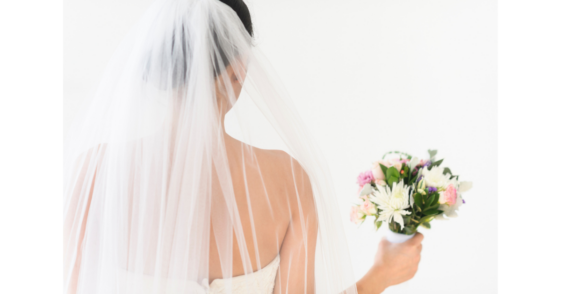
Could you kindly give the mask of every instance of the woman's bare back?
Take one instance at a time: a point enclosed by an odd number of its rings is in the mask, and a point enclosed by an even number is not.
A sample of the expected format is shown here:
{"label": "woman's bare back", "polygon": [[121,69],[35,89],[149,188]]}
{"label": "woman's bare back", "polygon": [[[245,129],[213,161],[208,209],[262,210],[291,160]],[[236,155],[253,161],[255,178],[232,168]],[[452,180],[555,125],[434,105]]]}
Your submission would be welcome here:
{"label": "woman's bare back", "polygon": [[[253,147],[248,148],[240,142],[230,138],[227,142],[228,157],[232,178],[237,208],[243,232],[243,239],[251,264],[251,273],[266,266],[280,254],[281,258],[280,272],[288,269],[287,263],[291,263],[291,275],[300,270],[306,271],[298,268],[299,264],[306,264],[305,259],[314,259],[311,253],[315,251],[315,236],[317,232],[317,223],[311,187],[308,177],[298,162],[282,151],[260,149]],[[212,224],[218,210],[211,209],[211,224],[209,262],[209,281],[223,277],[216,239]],[[233,245],[232,276],[240,276],[245,274],[243,263],[238,244],[238,236],[234,232]],[[313,272],[313,264],[307,264],[308,273]],[[213,201],[212,205],[226,205],[218,201]],[[314,238],[307,238],[308,233]],[[301,222],[302,218],[307,221]]]}

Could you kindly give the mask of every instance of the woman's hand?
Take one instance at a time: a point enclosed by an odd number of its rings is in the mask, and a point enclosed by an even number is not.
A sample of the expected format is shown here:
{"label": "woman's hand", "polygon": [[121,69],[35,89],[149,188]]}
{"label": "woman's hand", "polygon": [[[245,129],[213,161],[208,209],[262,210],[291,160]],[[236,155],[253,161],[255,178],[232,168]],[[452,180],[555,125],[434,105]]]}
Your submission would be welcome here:
{"label": "woman's hand", "polygon": [[422,248],[422,241],[424,237],[421,233],[417,232],[415,236],[406,242],[398,244],[392,244],[384,238],[380,241],[374,264],[364,277],[357,282],[357,289],[359,294],[378,294],[383,292],[387,287],[399,284],[413,278],[417,271],[420,260],[420,255]]}

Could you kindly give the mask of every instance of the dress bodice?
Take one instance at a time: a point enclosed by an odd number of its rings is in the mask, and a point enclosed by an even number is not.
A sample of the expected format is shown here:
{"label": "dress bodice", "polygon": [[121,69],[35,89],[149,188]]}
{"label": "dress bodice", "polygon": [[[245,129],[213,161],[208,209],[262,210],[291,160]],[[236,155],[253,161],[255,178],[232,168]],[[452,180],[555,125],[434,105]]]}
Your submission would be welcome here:
{"label": "dress bodice", "polygon": [[232,294],[244,293],[259,294],[271,294],[273,291],[276,274],[281,260],[278,254],[273,261],[266,266],[259,270],[250,274],[233,277],[229,279],[217,279],[213,280],[209,287],[208,294],[218,294],[227,293],[228,281],[231,281]]}
{"label": "dress bodice", "polygon": [[[154,294],[181,294],[185,293],[202,294],[223,294],[227,293],[236,294],[248,293],[253,294],[272,294],[274,286],[276,274],[280,263],[280,257],[278,254],[273,261],[261,269],[252,273],[227,279],[214,279],[209,286],[207,278],[203,280],[200,284],[193,281],[168,280],[163,283],[158,283],[152,276],[146,275],[140,277],[128,271],[122,270],[121,273],[124,282],[122,291],[123,293]],[[231,291],[228,290],[231,284]]]}

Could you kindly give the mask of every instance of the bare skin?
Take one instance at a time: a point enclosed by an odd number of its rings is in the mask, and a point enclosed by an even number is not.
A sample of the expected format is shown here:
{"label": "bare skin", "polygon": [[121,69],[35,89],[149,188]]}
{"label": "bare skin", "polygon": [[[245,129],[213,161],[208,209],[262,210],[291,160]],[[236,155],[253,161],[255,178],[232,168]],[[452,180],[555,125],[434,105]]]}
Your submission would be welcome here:
{"label": "bare skin", "polygon": [[376,255],[374,264],[366,274],[356,283],[359,294],[367,293],[372,294],[382,293],[387,287],[402,283],[413,278],[417,271],[420,260],[420,256],[422,249],[422,241],[424,237],[421,233],[417,233],[412,239],[400,244],[393,244],[387,241],[385,238],[380,241]]}
{"label": "bare skin", "polygon": [[[262,149],[250,147],[254,154],[248,152],[245,144],[233,138],[224,132],[223,134],[232,176],[236,201],[242,224],[245,243],[251,260],[252,271],[256,271],[270,263],[277,255],[281,256],[279,270],[276,277],[274,293],[314,293],[314,284],[306,281],[314,281],[314,256],[317,231],[317,220],[310,181],[299,163],[283,151]],[[209,260],[209,282],[222,277],[219,256],[214,234],[211,233]],[[243,83],[243,74],[237,77],[230,65],[220,77],[229,81],[237,98],[240,94]],[[245,274],[237,242],[238,235],[234,234],[232,277]],[[224,97],[217,95],[223,123],[230,104]],[[257,243],[253,238],[252,217]],[[218,82],[216,86],[218,94],[220,86]],[[251,202],[251,209],[247,206]]]}
{"label": "bare skin", "polygon": [[[250,160],[247,155],[241,161],[242,143],[224,133],[229,158],[234,159],[230,166],[233,175],[239,174],[245,161],[245,170],[249,178],[247,191],[242,178],[238,182],[234,181],[236,200],[241,210],[244,235],[251,230],[251,221],[247,214],[247,199],[250,199],[257,238],[257,254],[250,235],[245,238],[254,271],[266,266],[279,253],[281,257],[280,269],[276,279],[274,293],[314,293],[313,281],[315,244],[315,237],[317,233],[317,218],[309,178],[298,162],[282,151],[255,149],[255,160]],[[423,235],[419,232],[415,237],[401,244],[392,244],[384,239],[379,243],[374,265],[356,284],[358,294],[373,294],[382,293],[386,288],[411,279],[417,272],[422,246]],[[229,78],[237,98],[243,85],[243,77],[237,77],[230,65],[223,74],[224,80]],[[211,248],[210,280],[221,277],[220,264],[216,255],[217,251]],[[244,274],[239,254],[234,253],[233,276]],[[267,200],[274,208],[274,213],[269,212]],[[267,187],[268,198],[264,196],[263,184]],[[302,208],[303,214],[294,213]],[[226,111],[223,111],[222,120],[223,124]],[[299,176],[293,177],[292,169]],[[228,103],[223,102],[221,106],[225,108]],[[307,281],[305,291],[302,285]],[[290,275],[290,283],[285,279]],[[305,239],[314,241],[306,243]],[[295,184],[298,191],[294,191]],[[264,178],[259,178],[260,173]],[[239,248],[235,247],[234,252]],[[298,179],[295,183],[293,179]]]}

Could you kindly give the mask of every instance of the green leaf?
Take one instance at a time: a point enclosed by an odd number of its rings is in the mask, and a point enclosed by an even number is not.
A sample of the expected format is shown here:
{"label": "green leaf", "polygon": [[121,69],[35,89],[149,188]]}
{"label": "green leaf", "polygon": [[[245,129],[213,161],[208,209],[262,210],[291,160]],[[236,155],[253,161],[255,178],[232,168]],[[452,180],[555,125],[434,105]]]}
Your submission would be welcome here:
{"label": "green leaf", "polygon": [[435,215],[439,214],[439,210],[441,212],[440,210],[434,209],[430,209],[425,211],[423,211],[423,215],[424,214],[427,216]]}
{"label": "green leaf", "polygon": [[419,175],[419,171],[415,176],[413,176],[409,182],[410,185],[414,185],[415,184],[417,179]]}
{"label": "green leaf", "polygon": [[388,186],[392,187],[394,183],[399,181],[399,177],[397,176],[389,176],[391,177],[387,178],[387,182]]}
{"label": "green leaf", "polygon": [[389,151],[385,153],[382,157],[382,159],[385,159],[386,156],[390,154],[399,154],[401,159],[401,156],[405,156],[409,159],[411,159],[412,156],[406,153],[399,151]]}
{"label": "green leaf", "polygon": [[433,220],[434,218],[434,216],[426,216],[422,218],[421,218],[419,222],[422,224],[423,223],[427,223]]}
{"label": "green leaf", "polygon": [[436,195],[432,194],[425,203],[426,203],[425,207],[427,207],[428,210],[428,207],[432,206],[433,202],[435,198],[435,196]]}
{"label": "green leaf", "polygon": [[393,167],[388,168],[386,174],[386,176],[387,182],[390,187],[392,187],[394,182],[398,182],[400,179],[400,174],[395,167],[391,166]]}
{"label": "green leaf", "polygon": [[377,221],[376,223],[375,221],[376,229],[377,231],[381,226],[383,222],[381,221]]}
{"label": "green leaf", "polygon": [[387,174],[387,170],[388,168],[384,165],[380,163],[379,164],[384,175],[386,179],[388,178]]}
{"label": "green leaf", "polygon": [[438,208],[439,204],[439,199],[440,195],[437,193],[435,193],[430,197],[434,199],[431,200],[429,207],[430,205],[431,207],[436,205]]}
{"label": "green leaf", "polygon": [[443,174],[448,174],[453,175],[451,171],[447,166],[446,168],[444,168]]}
{"label": "green leaf", "polygon": [[407,235],[411,235],[416,232],[416,230],[414,226],[406,226],[404,229],[404,233]]}
{"label": "green leaf", "polygon": [[437,150],[428,150],[429,155],[430,159],[434,158],[437,153]]}
{"label": "green leaf", "polygon": [[421,223],[421,226],[426,227],[424,228],[430,229],[431,227],[430,223]]}
{"label": "green leaf", "polygon": [[407,226],[411,221],[411,216],[407,215],[408,216],[403,216],[404,222],[405,225]]}
{"label": "green leaf", "polygon": [[393,232],[400,233],[401,229],[401,227],[397,222],[393,221],[390,223],[388,223],[388,228]]}
{"label": "green leaf", "polygon": [[441,205],[438,203],[434,203],[436,204],[433,204],[429,206],[426,207],[426,210],[431,210],[436,209]]}
{"label": "green leaf", "polygon": [[400,173],[396,168],[392,166],[387,169],[386,177],[388,178],[394,176],[399,178],[400,174]]}
{"label": "green leaf", "polygon": [[422,210],[424,206],[423,207],[422,200],[422,195],[418,193],[417,192],[414,196],[414,200],[416,205],[420,207]]}
{"label": "green leaf", "polygon": [[431,164],[431,167],[435,166],[439,166],[443,161],[443,159],[439,160]]}

